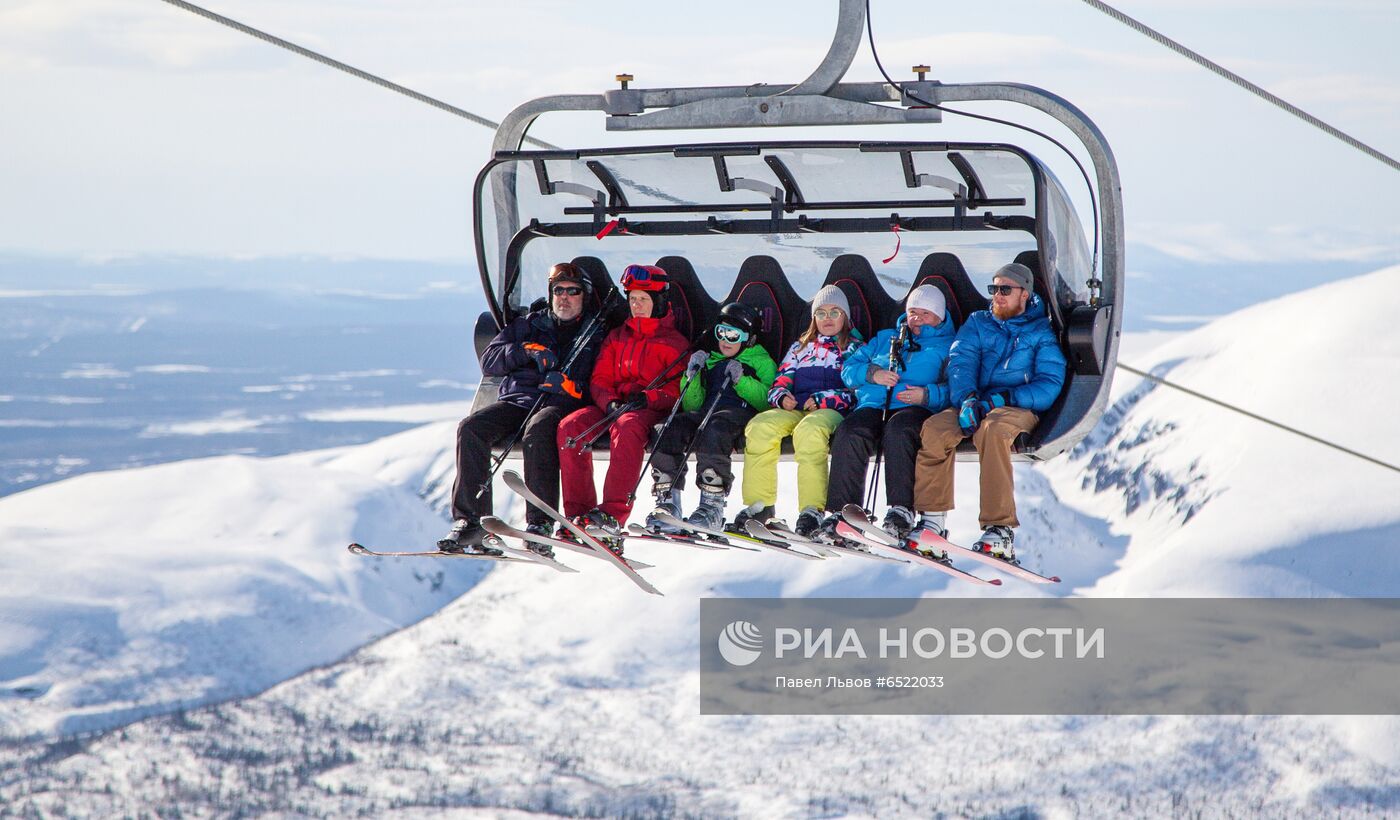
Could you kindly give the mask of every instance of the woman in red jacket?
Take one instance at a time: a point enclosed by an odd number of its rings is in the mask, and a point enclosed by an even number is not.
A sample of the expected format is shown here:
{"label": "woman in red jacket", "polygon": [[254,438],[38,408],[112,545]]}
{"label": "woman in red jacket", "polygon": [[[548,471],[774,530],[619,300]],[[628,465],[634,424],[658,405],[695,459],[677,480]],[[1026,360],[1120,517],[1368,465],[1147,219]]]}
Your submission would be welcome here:
{"label": "woman in red jacket", "polygon": [[[589,386],[593,404],[569,415],[559,424],[558,433],[564,514],[580,523],[618,532],[633,506],[628,498],[640,475],[646,445],[653,426],[661,421],[679,397],[679,377],[684,368],[684,355],[690,345],[677,331],[668,304],[669,278],[664,270],[656,266],[628,265],[620,282],[628,298],[630,318],[607,336],[598,355]],[[582,446],[566,447],[566,443],[603,418],[609,411],[626,408],[610,427],[610,452],[601,505],[597,500],[590,447]],[[620,541],[609,545],[620,554]]]}

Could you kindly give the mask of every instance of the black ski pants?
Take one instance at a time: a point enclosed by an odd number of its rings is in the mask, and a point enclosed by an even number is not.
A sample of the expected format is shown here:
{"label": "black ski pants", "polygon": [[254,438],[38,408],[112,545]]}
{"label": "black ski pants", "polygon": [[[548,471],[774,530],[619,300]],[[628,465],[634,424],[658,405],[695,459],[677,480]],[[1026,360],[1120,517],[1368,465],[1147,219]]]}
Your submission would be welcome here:
{"label": "black ski pants", "polygon": [[[494,402],[471,414],[459,423],[457,434],[456,476],[453,489],[452,514],[455,519],[476,519],[493,513],[492,489],[487,480],[492,460],[492,447],[504,442],[525,424],[521,439],[524,461],[524,480],[529,489],[557,510],[559,504],[560,472],[556,433],[560,422],[572,409],[554,406],[541,407],[526,421],[530,409],[503,402]],[[552,524],[551,518],[531,505],[527,505],[526,518],[528,523]],[[483,484],[487,487],[477,495]]]}
{"label": "black ski pants", "polygon": [[888,421],[882,421],[883,408],[864,408],[853,411],[838,426],[832,438],[827,503],[828,511],[840,511],[845,504],[864,505],[867,466],[876,449],[878,440],[882,437],[886,501],[891,506],[899,505],[913,510],[915,464],[920,445],[920,435],[923,422],[933,414],[925,407],[904,407],[889,411]]}
{"label": "black ski pants", "polygon": [[747,405],[716,409],[703,429],[698,428],[704,416],[704,410],[678,413],[656,445],[652,461],[653,470],[672,477],[676,489],[683,489],[687,465],[680,457],[694,440],[692,452],[696,459],[698,486],[727,494],[733,482],[732,457],[737,443],[744,433],[745,427],[756,411]]}

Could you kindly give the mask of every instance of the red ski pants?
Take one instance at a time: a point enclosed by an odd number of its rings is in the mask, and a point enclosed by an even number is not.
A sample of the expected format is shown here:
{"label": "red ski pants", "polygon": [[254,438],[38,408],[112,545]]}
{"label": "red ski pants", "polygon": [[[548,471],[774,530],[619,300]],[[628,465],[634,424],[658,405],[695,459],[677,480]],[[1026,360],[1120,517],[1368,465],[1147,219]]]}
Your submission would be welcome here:
{"label": "red ski pants", "polygon": [[598,503],[593,474],[593,461],[591,448],[565,448],[566,440],[580,433],[603,417],[605,412],[593,405],[568,415],[559,425],[557,436],[559,450],[564,515],[574,517],[598,507],[614,517],[621,523],[625,523],[632,506],[628,498],[639,478],[650,432],[666,415],[658,411],[646,409],[625,413],[618,417],[607,432],[610,442],[609,461],[603,489],[603,501]]}

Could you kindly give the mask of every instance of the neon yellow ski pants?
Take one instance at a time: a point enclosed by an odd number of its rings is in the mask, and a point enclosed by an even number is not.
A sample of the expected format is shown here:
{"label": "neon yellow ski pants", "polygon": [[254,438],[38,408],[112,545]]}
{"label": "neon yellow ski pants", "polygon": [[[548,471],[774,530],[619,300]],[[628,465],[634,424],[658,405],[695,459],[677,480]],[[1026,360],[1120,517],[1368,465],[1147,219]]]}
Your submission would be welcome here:
{"label": "neon yellow ski pants", "polygon": [[810,411],[771,409],[760,413],[749,421],[745,430],[745,460],[743,470],[742,495],[745,506],[761,502],[765,505],[774,505],[777,497],[777,468],[782,440],[791,435],[797,464],[799,510],[808,507],[824,508],[827,496],[829,443],[833,432],[844,418],[838,411],[826,409]]}

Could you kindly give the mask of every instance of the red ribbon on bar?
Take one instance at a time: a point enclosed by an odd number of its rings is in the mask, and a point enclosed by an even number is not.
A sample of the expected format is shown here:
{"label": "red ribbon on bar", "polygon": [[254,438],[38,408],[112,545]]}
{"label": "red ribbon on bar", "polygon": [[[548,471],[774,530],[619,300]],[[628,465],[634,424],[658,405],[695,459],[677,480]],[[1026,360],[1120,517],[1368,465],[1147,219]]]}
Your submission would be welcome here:
{"label": "red ribbon on bar", "polygon": [[896,247],[892,255],[882,260],[884,264],[888,264],[890,262],[898,255],[902,241],[899,235],[900,227],[898,223],[892,223],[891,229],[896,234]]}

